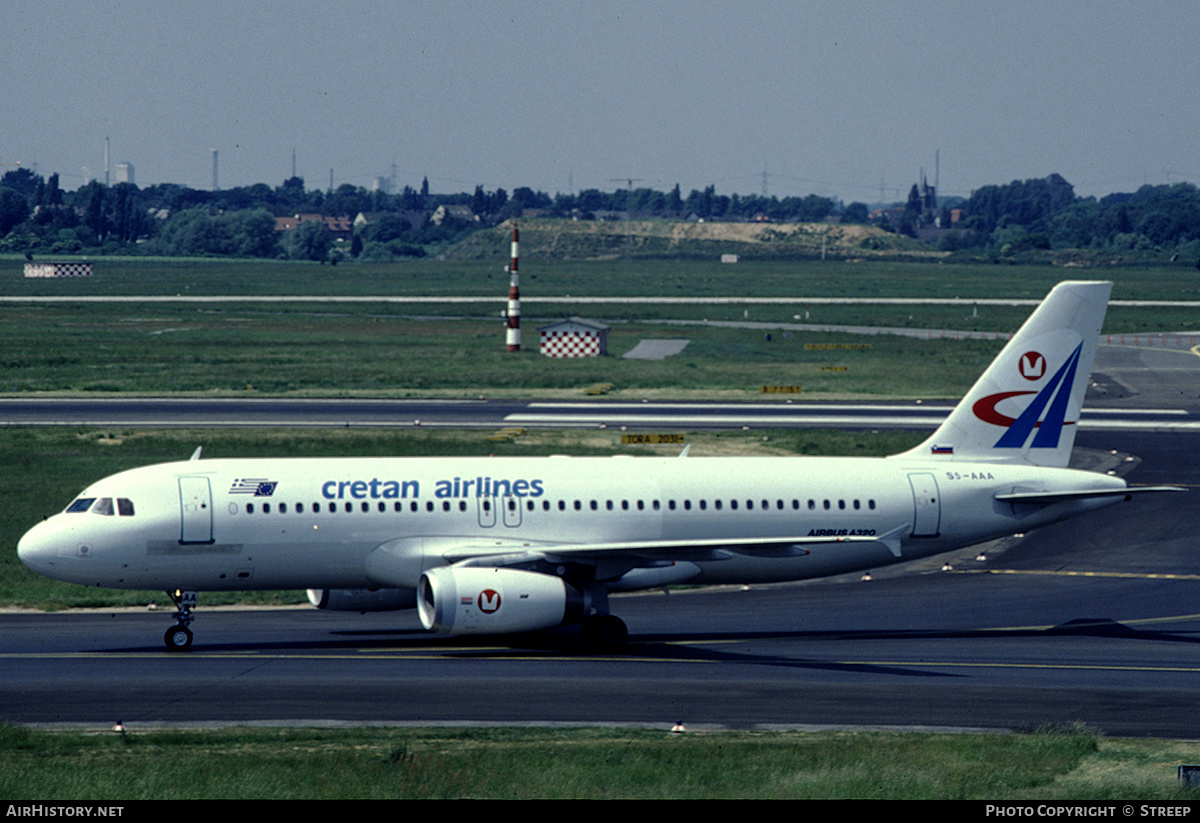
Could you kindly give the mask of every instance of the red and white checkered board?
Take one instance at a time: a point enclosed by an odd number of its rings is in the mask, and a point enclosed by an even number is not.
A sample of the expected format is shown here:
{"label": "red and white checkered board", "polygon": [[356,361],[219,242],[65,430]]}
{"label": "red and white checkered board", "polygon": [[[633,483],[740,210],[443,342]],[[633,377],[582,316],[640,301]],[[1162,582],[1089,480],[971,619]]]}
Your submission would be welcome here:
{"label": "red and white checkered board", "polygon": [[595,357],[600,355],[600,340],[598,335],[566,331],[544,333],[541,338],[540,353],[544,356],[558,358]]}

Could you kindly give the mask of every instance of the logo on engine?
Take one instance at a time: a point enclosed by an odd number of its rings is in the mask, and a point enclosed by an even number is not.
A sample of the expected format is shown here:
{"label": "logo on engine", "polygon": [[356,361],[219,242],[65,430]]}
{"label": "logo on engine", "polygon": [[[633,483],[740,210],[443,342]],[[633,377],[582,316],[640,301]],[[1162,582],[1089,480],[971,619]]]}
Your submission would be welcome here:
{"label": "logo on engine", "polygon": [[477,599],[477,605],[480,611],[486,614],[493,614],[499,610],[501,603],[501,598],[499,593],[494,590],[487,589],[480,592]]}

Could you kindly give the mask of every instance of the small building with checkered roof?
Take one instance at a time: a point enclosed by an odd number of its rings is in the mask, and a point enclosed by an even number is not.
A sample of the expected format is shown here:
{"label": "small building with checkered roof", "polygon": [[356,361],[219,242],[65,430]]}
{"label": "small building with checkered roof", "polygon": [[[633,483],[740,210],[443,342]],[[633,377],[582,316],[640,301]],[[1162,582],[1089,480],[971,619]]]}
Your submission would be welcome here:
{"label": "small building with checkered roof", "polygon": [[595,357],[607,355],[607,333],[611,327],[592,320],[576,317],[543,326],[538,328],[540,340],[540,354],[547,357],[564,358]]}

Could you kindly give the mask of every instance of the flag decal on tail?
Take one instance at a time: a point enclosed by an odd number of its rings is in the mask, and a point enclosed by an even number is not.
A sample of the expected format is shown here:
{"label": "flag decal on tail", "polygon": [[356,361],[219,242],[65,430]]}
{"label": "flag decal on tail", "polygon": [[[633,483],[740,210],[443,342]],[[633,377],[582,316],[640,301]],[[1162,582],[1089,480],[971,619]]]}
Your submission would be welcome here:
{"label": "flag decal on tail", "polygon": [[[994,406],[1008,398],[1035,393],[1031,391],[1010,391],[985,396],[972,405],[975,416],[982,421],[1007,428],[993,448],[1024,448],[1031,434],[1035,433],[1030,448],[1057,448],[1064,425],[1073,425],[1073,421],[1067,422],[1065,418],[1082,348],[1080,344],[1049,381],[1037,394],[1018,418],[1009,418],[999,413]],[[1024,374],[1025,365],[1024,361],[1021,368]],[[1044,419],[1042,415],[1048,405]]]}

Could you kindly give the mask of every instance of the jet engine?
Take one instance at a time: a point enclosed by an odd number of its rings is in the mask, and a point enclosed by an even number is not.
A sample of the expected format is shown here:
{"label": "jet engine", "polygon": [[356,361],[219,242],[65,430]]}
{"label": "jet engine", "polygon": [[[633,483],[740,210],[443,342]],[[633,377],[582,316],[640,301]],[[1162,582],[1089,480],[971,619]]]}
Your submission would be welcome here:
{"label": "jet engine", "polygon": [[514,569],[479,567],[442,567],[425,572],[420,578],[417,594],[419,616],[424,628],[446,635],[497,634],[526,632],[579,622],[583,619],[584,599],[580,592],[560,578],[550,575]]}
{"label": "jet engine", "polygon": [[388,588],[368,590],[343,590],[311,589],[307,590],[307,596],[310,603],[319,609],[333,611],[356,611],[360,613],[409,609],[416,606],[416,595],[413,590]]}

